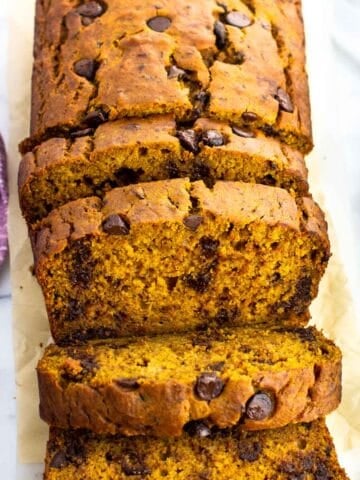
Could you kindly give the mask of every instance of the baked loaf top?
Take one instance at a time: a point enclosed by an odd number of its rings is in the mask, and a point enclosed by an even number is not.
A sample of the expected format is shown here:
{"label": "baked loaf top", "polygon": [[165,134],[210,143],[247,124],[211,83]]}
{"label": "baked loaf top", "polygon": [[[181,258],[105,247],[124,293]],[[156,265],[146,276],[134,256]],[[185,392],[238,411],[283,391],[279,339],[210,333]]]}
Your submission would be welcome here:
{"label": "baked loaf top", "polygon": [[28,150],[41,140],[93,128],[106,121],[126,117],[142,117],[150,115],[169,113],[180,122],[190,122],[200,116],[210,116],[236,125],[262,129],[269,135],[280,136],[282,140],[303,151],[309,151],[312,147],[308,90],[305,68],[304,39],[300,0],[290,2],[286,0],[226,0],[219,2],[212,0],[161,0],[155,4],[152,0],[133,0],[131,7],[126,3],[115,0],[85,2],[79,5],[67,0],[48,2],[37,0],[32,103],[31,141],[23,143],[23,150]]}
{"label": "baked loaf top", "polygon": [[119,188],[107,193],[104,200],[92,197],[68,203],[53,212],[39,224],[33,234],[36,276],[43,290],[54,338],[58,341],[125,335],[178,332],[213,323],[240,325],[258,323],[278,324],[283,320],[299,324],[311,301],[315,297],[329,257],[329,246],[326,224],[321,211],[310,198],[295,200],[287,191],[274,187],[236,182],[217,182],[211,190],[201,181],[192,183],[185,179],[175,179]]}
{"label": "baked loaf top", "polygon": [[220,428],[230,427],[240,422],[240,429],[257,430],[281,427],[290,423],[308,422],[328,414],[338,406],[341,396],[341,353],[334,345],[313,328],[282,329],[235,328],[149,338],[103,341],[68,347],[49,346],[37,367],[39,383],[41,417],[51,425],[61,428],[84,428],[100,433],[132,435],[179,436],[185,430],[196,428],[200,420],[204,429],[214,425]]}
{"label": "baked loaf top", "polygon": [[253,137],[251,132],[243,129],[233,129],[225,122],[206,119],[198,119],[191,130],[184,131],[181,139],[177,137],[176,122],[170,115],[158,115],[140,119],[123,119],[101,125],[94,133],[68,139],[62,138],[52,138],[25,155],[20,165],[19,180],[20,202],[24,216],[30,224],[43,217],[53,209],[78,198],[94,195],[102,195],[112,187],[149,181],[188,176],[193,180],[204,180],[208,185],[219,179],[259,183],[281,187],[298,196],[308,195],[307,172],[302,154],[279,142],[260,133]]}
{"label": "baked loaf top", "polygon": [[300,479],[313,480],[346,480],[347,476],[338,463],[334,446],[323,419],[310,424],[301,424],[289,426],[282,429],[248,433],[234,429],[219,433],[214,432],[207,438],[202,438],[204,430],[199,429],[197,437],[187,435],[177,439],[156,439],[149,437],[123,438],[119,437],[101,438],[88,433],[51,429],[46,458],[46,467],[44,480],[124,480],[130,478],[139,478],[151,480],[169,479],[184,480],[226,480],[230,479],[247,480],[296,480]]}

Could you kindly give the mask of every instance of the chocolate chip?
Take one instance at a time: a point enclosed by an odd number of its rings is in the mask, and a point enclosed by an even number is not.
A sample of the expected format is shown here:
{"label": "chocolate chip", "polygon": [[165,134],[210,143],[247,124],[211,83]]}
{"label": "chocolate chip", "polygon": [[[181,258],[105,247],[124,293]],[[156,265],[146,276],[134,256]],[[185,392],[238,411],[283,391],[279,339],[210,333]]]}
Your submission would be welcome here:
{"label": "chocolate chip", "polygon": [[212,147],[216,147],[224,145],[225,141],[223,135],[219,132],[216,130],[211,129],[206,131],[202,134],[202,140],[205,145]]}
{"label": "chocolate chip", "polygon": [[216,46],[218,49],[222,49],[226,46],[227,38],[227,33],[225,25],[221,22],[220,21],[216,21],[214,27],[214,33],[216,37]]}
{"label": "chocolate chip", "polygon": [[218,397],[219,397],[222,392],[224,387],[224,383],[222,379],[218,377],[216,373],[212,372],[210,373],[204,373],[200,375],[197,379],[195,386],[195,392],[200,399],[204,400],[209,401]]}
{"label": "chocolate chip", "polygon": [[205,236],[200,239],[200,246],[202,250],[203,255],[207,258],[210,258],[216,255],[220,242],[210,237]]}
{"label": "chocolate chip", "polygon": [[150,475],[151,471],[145,464],[141,456],[136,453],[137,452],[129,451],[124,453],[122,459],[121,465],[125,475],[129,476],[132,475],[141,476]]}
{"label": "chocolate chip", "polygon": [[130,378],[121,378],[123,379],[119,379],[115,380],[115,383],[119,386],[125,390],[132,391],[138,390],[140,386],[137,380],[138,379]]}
{"label": "chocolate chip", "polygon": [[206,184],[207,183],[211,176],[211,174],[209,166],[205,164],[204,163],[203,161],[199,159],[195,159],[194,163],[191,169],[191,173],[190,175],[191,181],[203,180]]}
{"label": "chocolate chip", "polygon": [[186,227],[193,231],[196,231],[198,228],[203,222],[203,217],[198,215],[191,215],[187,217],[186,217],[183,222]]}
{"label": "chocolate chip", "polygon": [[211,431],[209,427],[204,423],[200,421],[190,421],[192,422],[188,422],[185,426],[184,429],[190,436],[195,437],[203,438],[207,437],[211,435]]}
{"label": "chocolate chip", "polygon": [[108,114],[103,110],[101,109],[97,109],[87,114],[85,118],[84,117],[84,122],[90,127],[96,128],[97,127],[102,124],[106,122],[108,118]]}
{"label": "chocolate chip", "polygon": [[93,18],[95,18],[103,14],[105,10],[101,4],[95,1],[91,1],[82,5],[77,8],[77,12],[82,16]]}
{"label": "chocolate chip", "polygon": [[76,74],[82,77],[84,77],[88,80],[91,81],[94,79],[97,68],[98,67],[97,62],[91,59],[83,58],[85,59],[78,60],[74,65],[74,70]]}
{"label": "chocolate chip", "polygon": [[175,66],[171,66],[168,72],[168,78],[171,79],[176,78],[181,80],[187,77],[187,75],[186,71],[174,65]]}
{"label": "chocolate chip", "polygon": [[73,138],[78,138],[90,135],[93,135],[94,131],[94,129],[92,128],[88,128],[84,129],[76,131],[70,133],[70,137]]}
{"label": "chocolate chip", "polygon": [[156,16],[148,20],[147,25],[153,30],[157,32],[163,32],[167,30],[170,26],[171,25],[171,21],[172,20],[167,17],[163,16]]}
{"label": "chocolate chip", "polygon": [[67,461],[65,452],[64,451],[60,451],[56,453],[52,459],[50,464],[50,468],[54,468],[59,469],[66,467],[68,465],[68,461]]}
{"label": "chocolate chip", "polygon": [[255,133],[250,130],[246,128],[239,127],[234,126],[232,129],[233,133],[241,137],[248,138],[253,138],[255,137]]}
{"label": "chocolate chip", "polygon": [[196,116],[200,116],[203,111],[206,107],[209,102],[210,98],[210,93],[205,91],[201,91],[194,95],[194,105],[193,103],[194,109],[194,115]]}
{"label": "chocolate chip", "polygon": [[107,233],[113,235],[128,235],[130,231],[130,227],[128,223],[119,215],[114,214],[107,217],[107,218],[103,223],[103,230]]}
{"label": "chocolate chip", "polygon": [[227,24],[240,28],[244,28],[247,27],[252,24],[252,22],[250,18],[246,15],[240,12],[234,11],[230,12],[225,15],[225,20]]}
{"label": "chocolate chip", "polygon": [[321,462],[317,465],[315,473],[315,480],[328,480],[332,478],[331,473],[327,466],[322,462]]}
{"label": "chocolate chip", "polygon": [[239,442],[238,447],[238,454],[240,459],[244,461],[251,462],[258,460],[262,452],[262,446],[260,442],[243,440]]}
{"label": "chocolate chip", "polygon": [[198,273],[188,274],[190,275],[184,275],[183,278],[184,281],[188,286],[194,290],[199,293],[203,293],[207,290],[212,279],[211,273],[207,269],[206,271]]}
{"label": "chocolate chip", "polygon": [[183,147],[184,148],[189,151],[196,154],[200,151],[199,146],[199,139],[198,135],[194,130],[190,129],[186,130],[184,130],[178,131],[177,135],[180,141],[180,143]]}
{"label": "chocolate chip", "polygon": [[247,418],[257,421],[265,420],[267,418],[271,416],[274,410],[274,404],[273,400],[271,396],[265,392],[261,392],[254,394],[247,403],[246,408],[246,414]]}
{"label": "chocolate chip", "polygon": [[284,111],[289,113],[293,113],[294,111],[294,107],[290,97],[287,92],[286,92],[281,88],[279,87],[275,96],[275,98],[279,103],[280,109]]}
{"label": "chocolate chip", "polygon": [[253,112],[244,112],[242,115],[242,120],[243,118],[244,122],[249,123],[255,122],[258,118],[257,114]]}
{"label": "chocolate chip", "polygon": [[171,179],[180,177],[180,170],[176,164],[176,163],[171,160],[169,160],[165,165],[168,177]]}

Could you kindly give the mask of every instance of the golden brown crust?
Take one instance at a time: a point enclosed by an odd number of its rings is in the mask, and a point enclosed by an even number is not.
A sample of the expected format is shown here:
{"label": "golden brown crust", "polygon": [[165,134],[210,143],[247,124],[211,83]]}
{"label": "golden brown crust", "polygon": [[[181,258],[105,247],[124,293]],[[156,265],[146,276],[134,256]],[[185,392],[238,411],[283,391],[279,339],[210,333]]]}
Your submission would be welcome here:
{"label": "golden brown crust", "polygon": [[[240,428],[246,430],[260,430],[281,427],[291,423],[312,421],[329,413],[337,407],[341,398],[341,352],[314,329],[298,329],[294,332],[243,328],[211,332],[202,337],[197,334],[183,334],[181,339],[170,336],[104,343],[100,345],[94,342],[84,346],[62,348],[54,345],[48,347],[37,368],[39,384],[41,417],[51,425],[63,428],[84,428],[102,434],[180,436],[189,421],[201,421],[222,428],[227,428],[241,422]],[[214,399],[200,397],[197,389],[198,379],[208,371],[223,386]],[[250,417],[249,405],[259,392],[268,396],[271,405],[262,418]],[[132,370],[128,362],[138,362],[141,367]],[[233,353],[232,349],[239,350],[240,354]],[[148,361],[141,365],[145,357]]]}
{"label": "golden brown crust", "polygon": [[[303,151],[309,151],[312,147],[309,104],[305,68],[304,37],[300,2],[253,0],[245,2],[238,0],[225,0],[221,3],[211,0],[192,2],[188,0],[163,0],[156,9],[150,0],[135,0],[130,11],[127,4],[111,0],[99,4],[99,13],[90,18],[68,0],[62,0],[55,3],[37,0],[31,139],[23,148],[27,149],[40,141],[60,133],[64,135],[89,124],[88,115],[93,111],[103,112],[95,123],[126,117],[155,115],[167,113],[180,120],[191,119],[197,109],[196,92],[210,92],[210,101],[201,108],[217,119],[223,119],[242,125],[249,121],[248,112],[256,114],[255,125]],[[155,16],[170,20],[163,30],[150,23]],[[237,27],[227,16],[235,11],[243,15],[241,25]],[[91,68],[80,74],[76,63],[81,60],[92,61]],[[185,74],[173,73],[169,70],[175,66]]]}
{"label": "golden brown crust", "polygon": [[28,222],[32,223],[47,214],[50,210],[75,199],[96,194],[102,194],[111,186],[170,178],[188,176],[194,179],[203,179],[209,184],[219,179],[267,184],[284,188],[298,196],[308,195],[307,172],[302,154],[260,133],[255,138],[245,138],[236,134],[227,123],[203,118],[195,122],[194,129],[199,139],[208,131],[217,131],[224,140],[224,145],[210,147],[200,140],[198,144],[199,151],[195,154],[183,147],[177,137],[175,121],[169,116],[157,116],[144,119],[120,120],[101,125],[94,134],[72,139],[54,138],[42,143],[30,153],[25,154],[19,168],[19,187],[20,201],[23,213]]}

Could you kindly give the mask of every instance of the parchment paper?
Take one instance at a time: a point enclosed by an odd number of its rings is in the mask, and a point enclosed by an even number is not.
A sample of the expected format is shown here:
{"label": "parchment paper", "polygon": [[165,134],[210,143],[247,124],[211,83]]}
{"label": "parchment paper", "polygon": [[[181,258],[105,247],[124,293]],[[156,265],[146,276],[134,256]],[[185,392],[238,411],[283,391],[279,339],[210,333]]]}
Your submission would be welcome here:
{"label": "parchment paper", "polygon": [[[9,156],[10,198],[10,235],[13,305],[13,322],[16,363],[18,442],[19,460],[24,463],[37,463],[43,461],[48,428],[38,418],[38,400],[35,368],[37,361],[49,339],[49,331],[41,292],[31,272],[32,258],[25,225],[19,213],[16,182],[19,157],[16,144],[28,134],[33,25],[34,11],[33,0],[12,1],[10,23],[10,69],[9,82],[11,123]],[[353,480],[360,480],[360,343],[359,318],[354,306],[337,245],[337,233],[331,220],[332,211],[328,215],[333,254],[326,276],[322,282],[319,296],[312,308],[313,322],[335,340],[344,352],[343,391],[343,401],[339,410],[328,418],[328,424],[334,437],[340,459]],[[304,10],[306,22],[310,78],[313,89],[314,130],[317,147],[307,162],[310,170],[312,190],[316,198],[326,211],[327,202],[323,174],[324,162],[331,140],[323,134],[319,111],[325,106],[319,104],[320,91],[317,84],[319,76],[324,75],[324,56],[319,63],[319,54],[324,46],[322,42],[324,33],[321,29],[321,17],[326,8],[326,0],[304,0]]]}

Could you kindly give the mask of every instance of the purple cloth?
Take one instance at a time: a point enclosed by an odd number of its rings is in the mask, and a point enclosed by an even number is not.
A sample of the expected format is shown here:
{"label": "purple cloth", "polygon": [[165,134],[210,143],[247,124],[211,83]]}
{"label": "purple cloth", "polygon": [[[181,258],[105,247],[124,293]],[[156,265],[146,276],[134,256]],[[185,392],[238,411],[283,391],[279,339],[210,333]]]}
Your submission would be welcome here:
{"label": "purple cloth", "polygon": [[8,247],[7,226],[8,202],[7,175],[6,166],[6,157],[5,146],[2,138],[0,134],[0,266],[1,266],[7,254]]}

